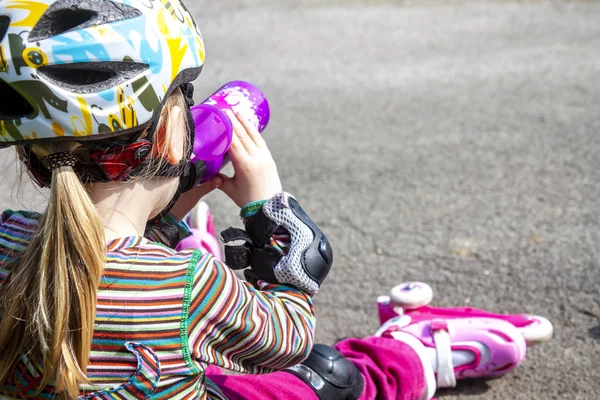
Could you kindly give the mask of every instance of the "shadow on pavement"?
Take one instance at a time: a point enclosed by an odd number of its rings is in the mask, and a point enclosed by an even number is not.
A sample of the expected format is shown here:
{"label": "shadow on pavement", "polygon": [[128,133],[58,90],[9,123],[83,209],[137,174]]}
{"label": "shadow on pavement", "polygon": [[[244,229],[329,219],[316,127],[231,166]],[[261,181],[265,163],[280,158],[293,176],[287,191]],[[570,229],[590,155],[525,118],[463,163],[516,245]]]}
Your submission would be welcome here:
{"label": "shadow on pavement", "polygon": [[591,338],[596,340],[600,340],[600,325],[597,326],[592,328],[591,327],[588,331],[588,333]]}
{"label": "shadow on pavement", "polygon": [[489,379],[475,379],[462,382],[458,382],[457,387],[450,389],[441,389],[436,392],[436,397],[455,396],[459,395],[463,396],[476,395],[481,395],[487,393],[490,388],[488,384]]}

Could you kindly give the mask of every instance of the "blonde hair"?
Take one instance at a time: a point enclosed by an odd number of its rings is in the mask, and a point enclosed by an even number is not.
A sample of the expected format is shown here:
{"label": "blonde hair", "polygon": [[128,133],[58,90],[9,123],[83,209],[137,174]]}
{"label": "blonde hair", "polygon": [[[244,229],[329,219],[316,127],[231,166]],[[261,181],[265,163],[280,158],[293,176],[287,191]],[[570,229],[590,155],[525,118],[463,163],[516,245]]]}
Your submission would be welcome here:
{"label": "blonde hair", "polygon": [[[81,383],[89,383],[86,373],[90,355],[95,321],[98,288],[105,264],[106,250],[104,228],[96,209],[85,188],[72,167],[64,166],[52,171],[51,189],[47,209],[40,218],[38,229],[28,246],[13,267],[0,296],[0,383],[17,382],[15,372],[24,356],[42,362],[43,372],[40,380],[34,390],[36,396],[49,384],[54,384],[61,397],[78,398]],[[156,139],[152,157],[167,160],[171,159],[172,150],[166,137],[179,127],[167,127],[169,112],[174,105],[184,110],[186,106],[182,93],[178,89],[165,103],[155,135]],[[31,149],[40,160],[51,154],[64,151],[76,152],[81,150],[81,145],[75,142],[64,142],[54,144],[32,145]],[[143,173],[145,177],[155,176],[158,170],[154,168]]]}

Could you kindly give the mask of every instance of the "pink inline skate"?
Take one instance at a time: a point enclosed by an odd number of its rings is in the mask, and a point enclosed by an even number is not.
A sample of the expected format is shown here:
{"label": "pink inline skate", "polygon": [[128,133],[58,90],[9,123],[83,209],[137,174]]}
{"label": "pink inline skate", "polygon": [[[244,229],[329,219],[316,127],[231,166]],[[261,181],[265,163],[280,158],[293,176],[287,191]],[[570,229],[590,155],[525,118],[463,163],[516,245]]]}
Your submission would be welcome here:
{"label": "pink inline skate", "polygon": [[507,315],[495,314],[469,307],[449,308],[435,308],[428,305],[433,297],[433,291],[429,285],[419,282],[409,282],[395,286],[387,296],[379,296],[378,301],[379,318],[382,325],[375,335],[392,337],[407,342],[419,341],[423,346],[417,343],[412,347],[420,348],[420,355],[422,359],[430,360],[435,377],[431,376],[430,380],[435,379],[437,388],[454,387],[457,379],[491,377],[504,375],[519,365],[525,358],[527,346],[545,342],[551,338],[553,331],[552,325],[546,318],[530,315]]}
{"label": "pink inline skate", "polygon": [[186,217],[185,220],[191,231],[192,235],[180,241],[177,247],[177,251],[189,248],[195,248],[204,252],[208,252],[214,255],[217,260],[222,261],[222,255],[219,241],[216,236],[216,231],[214,226],[213,217],[208,206],[205,202],[200,201]]}

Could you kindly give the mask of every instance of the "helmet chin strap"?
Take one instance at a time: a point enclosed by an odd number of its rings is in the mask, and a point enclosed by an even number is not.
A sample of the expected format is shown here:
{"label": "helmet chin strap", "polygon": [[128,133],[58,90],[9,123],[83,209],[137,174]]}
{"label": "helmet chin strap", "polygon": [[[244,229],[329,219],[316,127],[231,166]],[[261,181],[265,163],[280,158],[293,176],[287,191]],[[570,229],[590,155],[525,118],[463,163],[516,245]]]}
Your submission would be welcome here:
{"label": "helmet chin strap", "polygon": [[169,204],[156,218],[161,218],[167,215],[176,203],[180,196],[184,193],[190,190],[201,182],[205,172],[205,165],[201,162],[195,163],[188,161],[183,161],[175,166],[169,166],[160,170],[157,176],[170,177],[175,177],[179,176],[179,184],[177,190],[174,195]]}
{"label": "helmet chin strap", "polygon": [[[193,86],[190,82],[181,86],[181,90],[185,98],[187,107],[186,109],[189,144],[185,157],[178,165],[168,165],[158,171],[158,176],[179,177],[179,184],[176,192],[167,206],[158,215],[148,222],[146,232],[150,230],[159,230],[168,239],[169,243],[165,243],[171,248],[175,248],[180,239],[178,229],[165,222],[164,218],[174,206],[179,199],[182,193],[189,191],[200,183],[204,175],[206,168],[203,162],[191,162],[192,151],[195,134],[195,126],[191,108],[194,104],[193,95]],[[156,127],[153,125],[150,132],[150,136],[152,136]]]}

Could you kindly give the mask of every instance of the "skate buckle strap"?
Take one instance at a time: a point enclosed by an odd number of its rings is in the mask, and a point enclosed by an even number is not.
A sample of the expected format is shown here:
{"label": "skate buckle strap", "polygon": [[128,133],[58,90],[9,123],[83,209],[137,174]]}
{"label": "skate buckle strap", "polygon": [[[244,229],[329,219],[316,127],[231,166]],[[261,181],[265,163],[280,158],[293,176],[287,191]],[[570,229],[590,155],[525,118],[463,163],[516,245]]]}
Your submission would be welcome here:
{"label": "skate buckle strap", "polygon": [[439,388],[456,387],[456,378],[452,358],[451,342],[449,332],[447,321],[440,319],[434,319],[431,324],[431,332],[435,345],[437,356],[437,385]]}

